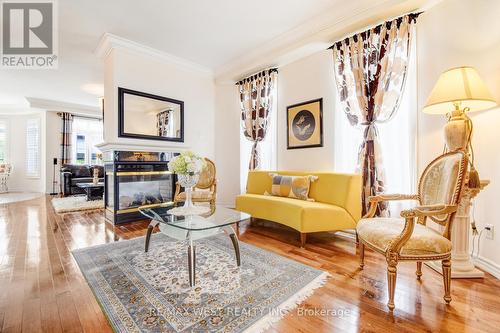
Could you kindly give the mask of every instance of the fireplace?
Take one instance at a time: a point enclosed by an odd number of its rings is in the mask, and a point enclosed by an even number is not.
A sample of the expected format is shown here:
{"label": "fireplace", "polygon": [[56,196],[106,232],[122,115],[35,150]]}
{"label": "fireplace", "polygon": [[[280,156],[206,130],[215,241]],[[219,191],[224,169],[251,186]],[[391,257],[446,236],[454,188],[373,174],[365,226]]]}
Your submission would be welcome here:
{"label": "fireplace", "polygon": [[142,219],[142,216],[137,209],[142,206],[146,206],[153,207],[166,202],[172,202],[175,189],[175,175],[168,171],[168,161],[178,153],[170,152],[150,152],[128,151],[111,151],[104,155],[105,163],[105,215],[107,220],[116,224]]}

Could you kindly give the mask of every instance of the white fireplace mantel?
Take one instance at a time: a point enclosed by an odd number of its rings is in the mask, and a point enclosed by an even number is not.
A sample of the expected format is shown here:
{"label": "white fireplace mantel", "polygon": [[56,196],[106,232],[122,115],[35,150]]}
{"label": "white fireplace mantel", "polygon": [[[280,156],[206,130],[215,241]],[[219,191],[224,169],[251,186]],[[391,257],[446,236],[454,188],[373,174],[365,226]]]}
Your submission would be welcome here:
{"label": "white fireplace mantel", "polygon": [[149,144],[145,145],[141,143],[127,142],[104,142],[96,145],[96,147],[103,153],[110,151],[134,151],[155,152],[160,151],[181,152],[185,151],[190,150],[190,147],[186,147],[185,145],[179,146],[168,144]]}

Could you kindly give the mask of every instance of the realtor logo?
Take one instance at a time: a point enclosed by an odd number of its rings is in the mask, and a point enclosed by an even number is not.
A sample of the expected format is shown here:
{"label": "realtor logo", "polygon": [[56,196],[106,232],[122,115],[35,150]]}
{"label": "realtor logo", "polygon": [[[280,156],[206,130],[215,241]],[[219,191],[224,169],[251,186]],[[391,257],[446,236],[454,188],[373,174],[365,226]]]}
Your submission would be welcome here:
{"label": "realtor logo", "polygon": [[57,68],[57,43],[55,2],[50,0],[25,2],[12,0],[4,0],[1,4],[2,30],[2,37],[1,68],[35,69],[44,68]]}

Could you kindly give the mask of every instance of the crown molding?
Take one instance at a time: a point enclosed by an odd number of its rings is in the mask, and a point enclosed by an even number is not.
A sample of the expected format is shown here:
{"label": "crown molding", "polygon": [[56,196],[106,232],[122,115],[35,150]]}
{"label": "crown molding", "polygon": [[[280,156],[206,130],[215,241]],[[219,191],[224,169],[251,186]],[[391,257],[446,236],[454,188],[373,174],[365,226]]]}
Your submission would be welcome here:
{"label": "crown molding", "polygon": [[97,117],[101,118],[101,111],[99,107],[88,105],[71,103],[53,100],[43,99],[30,97],[26,97],[30,108],[40,109],[48,111],[67,112],[77,114]]}
{"label": "crown molding", "polygon": [[362,30],[391,18],[410,12],[431,8],[443,0],[373,0],[369,6],[361,6],[353,1],[344,4],[331,9],[269,41],[237,58],[215,69],[215,75],[216,83],[231,81],[235,82],[242,78],[263,68],[272,67],[281,67],[288,64],[328,48],[333,42],[353,33]]}
{"label": "crown molding", "polygon": [[213,71],[209,68],[199,64],[173,55],[156,49],[115,35],[108,33],[104,33],[99,42],[94,52],[97,57],[104,60],[114,49],[119,49],[128,51],[136,54],[149,56],[157,59],[163,61],[180,66],[186,69],[208,75],[213,76]]}

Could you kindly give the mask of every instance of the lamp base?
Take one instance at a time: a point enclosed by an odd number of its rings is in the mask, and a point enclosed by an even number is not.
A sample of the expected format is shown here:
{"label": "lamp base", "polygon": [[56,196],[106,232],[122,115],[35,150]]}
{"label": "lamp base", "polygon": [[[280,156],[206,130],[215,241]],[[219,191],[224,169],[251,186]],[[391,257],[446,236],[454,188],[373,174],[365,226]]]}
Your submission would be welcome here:
{"label": "lamp base", "polygon": [[466,151],[471,135],[472,129],[471,125],[470,120],[465,113],[461,110],[455,110],[447,123],[444,128],[445,140],[447,146],[450,151],[461,149]]}

